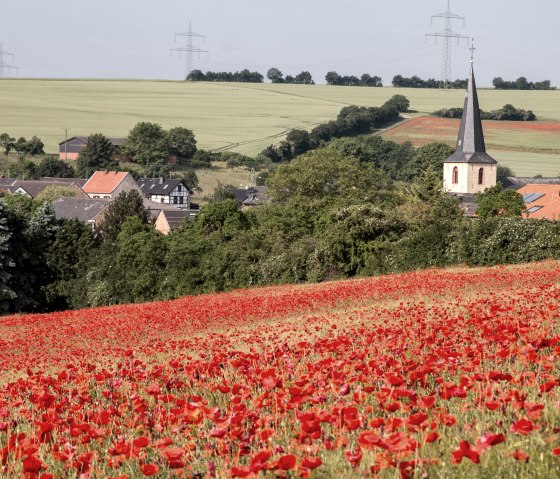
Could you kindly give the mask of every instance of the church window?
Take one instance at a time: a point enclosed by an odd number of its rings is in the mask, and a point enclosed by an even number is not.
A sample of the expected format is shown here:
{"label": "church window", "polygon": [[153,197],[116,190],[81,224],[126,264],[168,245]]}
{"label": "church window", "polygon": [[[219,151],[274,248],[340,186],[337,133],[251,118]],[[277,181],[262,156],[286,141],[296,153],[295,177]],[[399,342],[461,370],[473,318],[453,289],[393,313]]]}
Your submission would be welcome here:
{"label": "church window", "polygon": [[478,174],[478,184],[481,185],[484,183],[484,169],[482,168],[480,168]]}
{"label": "church window", "polygon": [[452,184],[458,184],[458,168],[456,167],[453,168],[452,179]]}

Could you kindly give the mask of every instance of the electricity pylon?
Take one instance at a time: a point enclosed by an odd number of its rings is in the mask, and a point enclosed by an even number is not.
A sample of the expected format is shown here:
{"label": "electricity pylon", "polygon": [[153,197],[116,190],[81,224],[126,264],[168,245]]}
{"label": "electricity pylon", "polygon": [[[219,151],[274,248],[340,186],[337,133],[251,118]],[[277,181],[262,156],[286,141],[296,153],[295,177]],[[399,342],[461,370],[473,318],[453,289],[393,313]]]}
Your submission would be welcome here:
{"label": "electricity pylon", "polygon": [[450,0],[447,1],[447,11],[440,14],[432,15],[431,19],[432,23],[434,18],[443,18],[445,23],[444,29],[434,33],[426,34],[426,39],[429,37],[433,37],[437,43],[438,38],[443,38],[443,52],[441,72],[441,77],[444,88],[447,88],[451,80],[451,39],[457,39],[457,43],[459,46],[460,41],[464,39],[468,40],[469,37],[459,34],[451,29],[452,20],[458,20],[463,22],[463,28],[465,25],[465,18],[451,12],[450,9]]}
{"label": "electricity pylon", "polygon": [[15,57],[15,55],[14,54],[3,50],[2,44],[0,41],[0,78],[4,77],[4,71],[5,69],[9,71],[13,69],[18,70],[18,67],[4,62],[4,57],[7,56],[11,57]]}
{"label": "electricity pylon", "polygon": [[184,47],[174,48],[170,50],[170,53],[175,52],[180,56],[182,52],[186,52],[185,78],[186,80],[193,69],[193,54],[195,53],[199,55],[205,52],[208,57],[209,51],[198,48],[193,45],[193,38],[200,38],[204,39],[206,36],[193,32],[191,27],[191,23],[189,20],[189,27],[187,32],[175,34],[175,42],[178,36],[182,36],[186,37],[186,43]]}

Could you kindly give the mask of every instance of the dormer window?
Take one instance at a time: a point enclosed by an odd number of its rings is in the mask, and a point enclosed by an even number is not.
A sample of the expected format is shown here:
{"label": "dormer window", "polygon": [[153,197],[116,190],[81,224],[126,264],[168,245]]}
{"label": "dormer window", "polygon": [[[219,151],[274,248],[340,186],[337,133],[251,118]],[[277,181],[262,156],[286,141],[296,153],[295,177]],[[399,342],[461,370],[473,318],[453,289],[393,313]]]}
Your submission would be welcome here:
{"label": "dormer window", "polygon": [[458,169],[456,166],[453,168],[452,177],[452,184],[458,184]]}

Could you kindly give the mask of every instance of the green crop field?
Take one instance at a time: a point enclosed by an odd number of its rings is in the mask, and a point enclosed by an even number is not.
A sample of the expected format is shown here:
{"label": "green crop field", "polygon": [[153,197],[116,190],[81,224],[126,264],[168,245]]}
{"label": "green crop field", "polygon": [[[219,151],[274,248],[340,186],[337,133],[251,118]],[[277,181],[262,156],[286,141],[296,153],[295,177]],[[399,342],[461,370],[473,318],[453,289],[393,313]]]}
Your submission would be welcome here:
{"label": "green crop field", "polygon": [[[57,144],[65,138],[63,128],[70,128],[69,135],[87,135],[98,132],[108,136],[123,137],[139,121],[157,122],[165,128],[180,126],[192,129],[195,133],[200,147],[215,150],[228,149],[253,156],[268,145],[277,142],[292,128],[312,129],[316,124],[335,118],[342,107],[350,104],[378,106],[397,93],[407,96],[411,102],[411,108],[421,115],[446,107],[462,106],[464,92],[460,90],[449,91],[414,89],[347,87],[320,85],[289,85],[154,81],[1,79],[0,87],[0,132],[6,132],[16,137],[37,135],[45,141],[47,153],[58,152]],[[560,91],[499,91],[479,89],[480,107],[485,110],[497,109],[508,103],[520,108],[533,110],[539,119],[560,121]],[[546,152],[548,163],[556,161],[547,171],[560,171],[560,157]],[[539,161],[534,161],[531,174],[545,174],[539,168]],[[540,154],[534,153],[534,144],[527,144],[527,148],[537,160]],[[523,136],[516,135],[515,142],[523,147]],[[502,141],[507,143],[508,131],[504,131]]]}

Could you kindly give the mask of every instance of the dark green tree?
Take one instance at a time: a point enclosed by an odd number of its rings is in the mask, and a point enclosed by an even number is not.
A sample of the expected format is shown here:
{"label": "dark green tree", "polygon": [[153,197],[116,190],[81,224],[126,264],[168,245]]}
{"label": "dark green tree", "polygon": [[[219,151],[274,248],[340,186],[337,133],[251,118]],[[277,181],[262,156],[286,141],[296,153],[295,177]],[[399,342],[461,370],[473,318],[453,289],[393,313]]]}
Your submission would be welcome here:
{"label": "dark green tree", "polygon": [[26,147],[26,152],[31,155],[33,156],[37,155],[44,154],[44,144],[41,139],[36,136],[34,136],[27,142]]}
{"label": "dark green tree", "polygon": [[277,68],[273,67],[267,71],[267,78],[273,83],[283,83],[284,79],[283,80],[283,75],[281,71]]}
{"label": "dark green tree", "polygon": [[363,201],[370,201],[384,197],[388,187],[388,183],[383,173],[372,166],[361,162],[356,158],[344,155],[340,152],[325,150],[314,150],[304,155],[298,157],[288,164],[279,166],[273,177],[269,179],[270,195],[273,200],[281,203],[293,200],[298,200],[309,207],[315,204],[337,201],[341,199],[348,201],[354,200]]}
{"label": "dark green tree", "polygon": [[193,158],[197,150],[195,136],[192,130],[181,127],[177,127],[170,129],[167,133],[167,141],[172,153],[176,154],[178,163],[183,163]]}
{"label": "dark green tree", "polygon": [[114,158],[116,153],[115,147],[111,143],[103,134],[97,133],[89,136],[85,147],[80,153],[76,163],[76,173],[81,177],[87,177],[97,170],[104,169],[116,169],[118,165]]}
{"label": "dark green tree", "polygon": [[132,160],[143,165],[148,166],[158,161],[167,160],[169,156],[169,146],[166,132],[159,124],[147,122],[138,122],[129,133],[122,148],[123,154],[132,158]]}
{"label": "dark green tree", "polygon": [[513,190],[503,188],[502,184],[499,181],[497,184],[484,190],[484,192],[477,194],[477,209],[476,213],[479,217],[484,218],[499,216],[510,217],[520,217],[525,210],[525,204],[523,200],[523,196]]}
{"label": "dark green tree", "polygon": [[105,211],[103,218],[98,227],[98,231],[104,241],[116,242],[123,225],[127,218],[134,216],[138,218],[141,223],[147,224],[149,221],[149,213],[143,205],[143,198],[136,189],[121,192],[110,204]]}
{"label": "dark green tree", "polygon": [[387,102],[386,104],[394,105],[400,113],[401,112],[408,112],[409,110],[410,102],[407,97],[403,95],[397,94],[398,95],[393,95]]}
{"label": "dark green tree", "polygon": [[15,164],[10,167],[10,171],[13,176],[24,180],[28,180],[39,179],[38,170],[37,165],[32,161],[25,159],[26,153],[18,153],[18,160]]}
{"label": "dark green tree", "polygon": [[6,133],[2,133],[1,135],[0,133],[0,144],[4,149],[4,154],[7,156],[15,147],[15,138],[11,137],[10,135]]}
{"label": "dark green tree", "polygon": [[454,150],[449,145],[442,143],[430,143],[419,148],[418,148],[410,160],[405,166],[402,172],[401,179],[405,181],[413,181],[418,178],[427,168],[431,168],[442,177],[443,175],[443,161],[452,154]]}
{"label": "dark green tree", "polygon": [[147,301],[152,301],[160,297],[161,282],[164,276],[167,247],[165,236],[155,230],[153,226],[147,224],[136,217],[129,217],[123,224],[117,240],[118,250],[115,259],[115,270],[114,274],[115,280],[114,290],[116,294],[116,302],[123,303]]}
{"label": "dark green tree", "polygon": [[12,214],[5,207],[3,202],[0,198],[0,314],[8,312],[12,301],[16,296],[15,291],[11,287],[13,271],[16,264],[13,257],[12,238],[13,234],[11,230]]}
{"label": "dark green tree", "polygon": [[297,83],[308,84],[312,84],[314,83],[312,77],[312,76],[309,71],[303,71],[301,72],[295,76],[295,82]]}
{"label": "dark green tree", "polygon": [[52,279],[45,289],[48,303],[55,309],[79,308],[88,306],[87,297],[88,282],[87,275],[90,258],[94,258],[97,253],[97,243],[94,238],[91,227],[76,219],[62,221],[56,233],[45,254],[45,262],[51,272]]}
{"label": "dark green tree", "polygon": [[215,185],[214,191],[212,197],[212,202],[222,202],[228,200],[236,200],[236,196],[235,192],[236,188],[230,184],[222,184],[219,180],[216,186]]}
{"label": "dark green tree", "polygon": [[76,172],[72,166],[66,163],[55,156],[48,156],[43,159],[39,164],[37,168],[37,173],[39,177],[73,178],[76,176]]}
{"label": "dark green tree", "polygon": [[298,129],[293,129],[287,134],[286,139],[290,146],[291,152],[292,157],[305,153],[310,149],[310,138],[309,134],[306,130]]}

